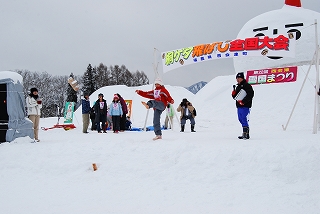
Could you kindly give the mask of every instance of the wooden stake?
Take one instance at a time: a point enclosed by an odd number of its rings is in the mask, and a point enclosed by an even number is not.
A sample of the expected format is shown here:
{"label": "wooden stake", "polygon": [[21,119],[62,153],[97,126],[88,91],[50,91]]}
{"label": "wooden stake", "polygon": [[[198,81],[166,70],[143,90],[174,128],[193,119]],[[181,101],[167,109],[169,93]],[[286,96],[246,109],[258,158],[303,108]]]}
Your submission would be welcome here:
{"label": "wooden stake", "polygon": [[93,166],[93,170],[96,171],[98,169],[96,163],[93,163],[92,166]]}

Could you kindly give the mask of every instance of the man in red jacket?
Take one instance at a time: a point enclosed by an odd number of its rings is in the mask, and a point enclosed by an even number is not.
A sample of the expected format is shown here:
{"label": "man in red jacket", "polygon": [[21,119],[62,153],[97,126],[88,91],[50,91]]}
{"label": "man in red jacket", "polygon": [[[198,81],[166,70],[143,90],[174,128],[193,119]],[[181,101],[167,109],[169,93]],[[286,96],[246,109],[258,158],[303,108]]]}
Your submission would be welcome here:
{"label": "man in red jacket", "polygon": [[162,113],[165,109],[168,103],[174,104],[174,101],[168,91],[164,87],[161,79],[157,78],[155,81],[155,89],[150,91],[146,91],[136,90],[136,93],[143,97],[151,99],[147,103],[142,101],[142,103],[147,109],[152,108],[154,109],[153,125],[155,134],[156,136],[152,139],[155,140],[162,139],[162,135],[160,123],[160,118]]}

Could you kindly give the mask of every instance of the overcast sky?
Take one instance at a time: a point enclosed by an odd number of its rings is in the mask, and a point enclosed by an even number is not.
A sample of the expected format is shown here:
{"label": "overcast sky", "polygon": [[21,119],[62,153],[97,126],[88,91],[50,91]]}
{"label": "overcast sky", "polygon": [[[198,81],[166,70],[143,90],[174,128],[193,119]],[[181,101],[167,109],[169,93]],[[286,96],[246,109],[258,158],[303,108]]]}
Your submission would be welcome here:
{"label": "overcast sky", "polygon": [[[209,81],[217,75],[234,74],[233,61],[228,59],[214,60],[180,68],[161,75],[160,52],[168,51],[198,44],[235,39],[242,26],[252,18],[262,13],[282,8],[285,0],[244,0],[240,1],[228,0],[200,0],[196,1],[168,0],[157,1],[143,0],[89,0],[31,0],[27,1],[17,0],[0,0],[1,4],[0,11],[1,36],[0,43],[0,70],[26,69],[30,71],[47,72],[53,75],[68,75],[72,72],[77,75],[82,75],[90,62],[94,67],[102,63],[108,66],[113,65],[125,65],[131,72],[144,71],[152,82],[154,77],[154,64],[158,66],[158,71],[163,78],[165,84],[188,86],[199,81]],[[320,0],[302,0],[302,7],[320,12]]]}

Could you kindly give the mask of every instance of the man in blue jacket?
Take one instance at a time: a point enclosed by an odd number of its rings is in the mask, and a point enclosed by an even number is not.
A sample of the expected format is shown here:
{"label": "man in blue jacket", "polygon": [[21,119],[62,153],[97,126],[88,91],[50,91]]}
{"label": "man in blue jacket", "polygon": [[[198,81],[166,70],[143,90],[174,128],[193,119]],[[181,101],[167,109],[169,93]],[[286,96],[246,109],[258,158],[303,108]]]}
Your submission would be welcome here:
{"label": "man in blue jacket", "polygon": [[84,98],[82,100],[82,112],[83,128],[83,133],[88,133],[87,129],[88,129],[90,118],[90,112],[91,108],[90,106],[89,95],[88,93],[84,93]]}
{"label": "man in blue jacket", "polygon": [[241,72],[236,75],[237,86],[234,85],[234,89],[232,92],[232,96],[236,101],[236,105],[237,109],[238,119],[241,124],[243,129],[243,133],[242,136],[237,137],[240,139],[244,139],[245,140],[250,138],[249,133],[249,116],[252,105],[252,101],[254,96],[254,92],[252,86],[245,80],[243,71]]}

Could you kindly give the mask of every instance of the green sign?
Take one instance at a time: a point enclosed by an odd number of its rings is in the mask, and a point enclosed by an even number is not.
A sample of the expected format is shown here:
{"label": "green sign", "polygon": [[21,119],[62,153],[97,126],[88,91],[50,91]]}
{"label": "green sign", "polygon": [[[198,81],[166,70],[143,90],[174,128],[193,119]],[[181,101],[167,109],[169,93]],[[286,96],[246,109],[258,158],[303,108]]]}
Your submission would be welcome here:
{"label": "green sign", "polygon": [[66,102],[64,114],[64,124],[68,124],[73,123],[74,106],[74,102]]}

